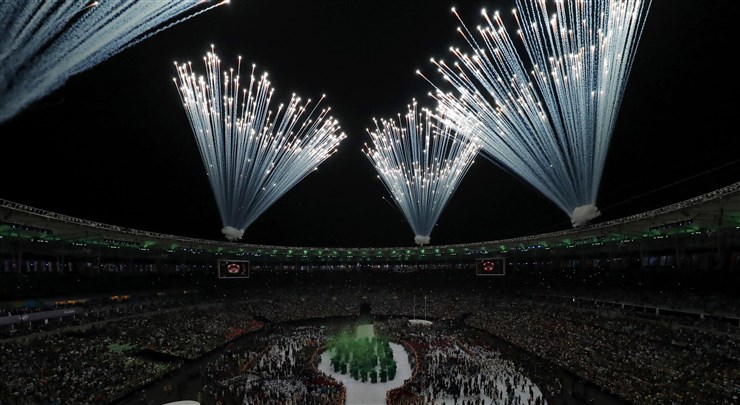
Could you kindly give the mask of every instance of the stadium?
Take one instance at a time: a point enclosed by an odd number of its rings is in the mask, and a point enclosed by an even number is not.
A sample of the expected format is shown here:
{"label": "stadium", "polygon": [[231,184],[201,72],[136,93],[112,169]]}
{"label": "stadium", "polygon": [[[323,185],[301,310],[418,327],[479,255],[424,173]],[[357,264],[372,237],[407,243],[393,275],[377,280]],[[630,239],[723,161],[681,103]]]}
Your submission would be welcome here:
{"label": "stadium", "polygon": [[[734,103],[717,101],[738,83],[705,84],[706,71],[731,76],[718,54],[735,41],[726,28],[738,10],[731,0],[698,7],[690,1],[558,2],[606,8],[571,20],[576,12],[555,12],[555,1],[503,0],[454,7],[444,0],[376,0],[351,5],[343,1],[74,2],[0,3],[0,26],[12,34],[0,41],[0,145],[4,192],[0,195],[0,405],[740,404],[740,162],[736,137],[731,137]],[[515,52],[536,56],[528,42],[542,33],[523,29],[523,46],[506,53],[506,36],[471,28],[477,24],[510,24],[538,17],[531,11],[550,2],[553,14],[541,13],[564,26],[589,25],[588,16],[604,15],[604,41],[625,40],[620,53],[603,44],[596,69],[556,46],[542,55],[562,52],[563,69],[551,57],[551,82],[533,68],[531,81],[519,84],[480,72],[516,72]],[[450,46],[448,66],[440,56],[449,44],[493,46],[473,57]],[[576,82],[581,68],[600,90],[559,83]],[[489,10],[518,8],[517,18],[501,20]]]}

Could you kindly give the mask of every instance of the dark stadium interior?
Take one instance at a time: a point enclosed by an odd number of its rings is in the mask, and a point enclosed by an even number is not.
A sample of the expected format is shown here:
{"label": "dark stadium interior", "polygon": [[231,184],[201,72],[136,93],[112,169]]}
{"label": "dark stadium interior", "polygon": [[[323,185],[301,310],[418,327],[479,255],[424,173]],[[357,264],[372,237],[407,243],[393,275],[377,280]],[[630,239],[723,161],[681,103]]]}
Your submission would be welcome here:
{"label": "dark stadium interior", "polygon": [[[186,400],[205,405],[396,405],[437,404],[588,405],[740,405],[740,137],[735,135],[738,84],[730,57],[738,38],[734,29],[740,10],[737,1],[653,0],[611,142],[597,201],[603,215],[584,227],[573,228],[568,217],[533,187],[483,158],[478,158],[435,225],[430,246],[414,246],[413,233],[361,152],[373,117],[396,115],[414,98],[431,105],[427,85],[414,70],[433,71],[429,58],[447,56],[447,48],[458,40],[451,5],[473,26],[482,8],[508,10],[516,1],[367,0],[235,0],[169,28],[82,73],[0,126],[0,405],[162,405]],[[212,43],[226,66],[238,55],[270,72],[278,94],[326,95],[348,138],[321,167],[290,190],[251,225],[240,242],[224,241],[218,209],[175,87],[173,61],[200,60]],[[373,344],[385,344],[405,354],[358,379],[332,356],[343,350],[336,337],[373,325]],[[358,401],[357,385],[390,387],[380,402]]]}

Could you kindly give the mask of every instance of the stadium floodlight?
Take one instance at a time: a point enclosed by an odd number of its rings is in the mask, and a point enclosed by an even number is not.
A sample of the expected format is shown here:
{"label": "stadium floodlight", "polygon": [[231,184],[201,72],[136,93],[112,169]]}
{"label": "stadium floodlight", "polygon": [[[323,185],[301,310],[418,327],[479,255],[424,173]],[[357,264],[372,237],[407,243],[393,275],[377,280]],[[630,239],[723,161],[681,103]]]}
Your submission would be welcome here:
{"label": "stadium floodlight", "polygon": [[373,143],[372,147],[365,146],[363,151],[374,166],[381,180],[411,227],[415,234],[415,244],[424,245],[430,243],[430,234],[441,213],[470,167],[481,146],[474,138],[459,136],[457,132],[448,126],[443,125],[443,119],[434,115],[431,111],[424,109],[419,114],[416,101],[408,107],[408,113],[402,118],[399,113],[398,121],[382,119],[375,121],[375,130],[368,130]]}
{"label": "stadium floodlight", "polygon": [[274,90],[266,72],[256,79],[254,64],[247,88],[240,88],[241,57],[237,69],[221,72],[221,61],[211,48],[205,58],[206,76],[196,76],[190,63],[179,64],[175,61],[178,77],[173,79],[178,90],[197,143],[220,213],[223,224],[222,231],[228,240],[241,239],[246,228],[277,200],[315,169],[335,151],[338,144],[347,137],[340,129],[338,121],[330,116],[330,108],[317,110],[324,96],[310,110],[311,100],[304,101],[294,93],[287,105],[280,104],[276,112],[270,110]]}
{"label": "stadium floodlight", "polygon": [[106,0],[88,1],[66,0],[9,0],[0,2],[0,27],[4,28],[0,40],[0,123],[11,118],[34,102],[44,97],[63,85],[72,76],[89,69],[116,54],[168,28],[228,2],[224,0],[217,3],[201,0]]}
{"label": "stadium floodlight", "polygon": [[[639,40],[650,5],[650,0],[558,0],[517,0],[513,14],[519,28],[517,35],[521,40],[530,64],[525,64],[517,45],[507,31],[499,13],[482,13],[487,23],[477,29],[478,35],[473,35],[453,8],[454,13],[462,25],[458,30],[470,47],[471,54],[453,47],[454,64],[449,65],[442,60],[432,60],[445,81],[452,85],[454,91],[446,92],[426,78],[437,89],[431,94],[439,103],[438,107],[457,128],[469,129],[484,142],[482,154],[494,163],[532,185],[569,215],[573,226],[582,226],[601,214],[595,205],[608,148]],[[546,3],[555,4],[555,11],[550,13]]]}

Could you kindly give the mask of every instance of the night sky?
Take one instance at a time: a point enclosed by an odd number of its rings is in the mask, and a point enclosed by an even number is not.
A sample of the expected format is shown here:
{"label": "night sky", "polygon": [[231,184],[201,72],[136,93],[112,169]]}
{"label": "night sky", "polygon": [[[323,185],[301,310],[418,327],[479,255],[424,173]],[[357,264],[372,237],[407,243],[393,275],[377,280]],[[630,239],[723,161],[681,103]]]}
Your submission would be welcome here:
{"label": "night sky", "polygon": [[[514,0],[468,1],[410,0],[233,0],[229,3],[164,31],[77,76],[0,127],[1,198],[60,213],[115,225],[182,236],[223,240],[221,220],[187,119],[172,79],[176,73],[173,62],[191,61],[203,73],[202,58],[213,43],[225,69],[235,64],[239,54],[247,65],[256,62],[258,72],[268,71],[276,91],[274,100],[287,101],[293,91],[305,98],[318,98],[323,92],[348,138],[339,147],[339,151],[279,200],[245,232],[244,243],[302,246],[377,247],[413,245],[414,235],[361,151],[374,117],[395,117],[416,97],[420,105],[432,107],[431,86],[415,74],[417,68],[437,79],[430,57],[450,59],[449,45],[464,46],[450,8],[455,5],[469,27],[482,23],[480,8],[508,13]],[[737,47],[740,4],[735,0],[653,0],[611,143],[597,202],[603,214],[596,222],[622,217],[677,202],[740,180],[740,150],[737,65],[731,60]],[[431,237],[431,245],[483,241],[570,228],[569,217],[534,189],[480,156],[443,212]]]}

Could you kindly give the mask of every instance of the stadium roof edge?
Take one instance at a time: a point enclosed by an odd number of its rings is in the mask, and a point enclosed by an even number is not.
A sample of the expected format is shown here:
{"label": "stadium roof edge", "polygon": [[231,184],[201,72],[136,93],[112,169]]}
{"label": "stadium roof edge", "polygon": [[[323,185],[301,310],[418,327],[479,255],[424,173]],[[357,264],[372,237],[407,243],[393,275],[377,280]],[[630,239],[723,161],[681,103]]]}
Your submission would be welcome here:
{"label": "stadium roof edge", "polygon": [[497,240],[445,245],[381,247],[307,247],[251,244],[203,239],[151,232],[97,222],[48,211],[0,198],[0,233],[11,224],[26,227],[40,235],[45,235],[52,240],[72,242],[90,240],[102,241],[109,245],[148,247],[163,249],[170,245],[185,249],[214,249],[229,252],[293,252],[297,255],[304,251],[317,252],[340,251],[346,254],[360,253],[370,255],[393,251],[416,252],[450,250],[491,250],[491,247],[506,249],[515,246],[523,246],[528,243],[541,244],[558,244],[564,241],[580,240],[617,234],[622,235],[626,238],[644,236],[645,232],[689,224],[704,229],[715,229],[725,226],[736,227],[740,220],[740,181],[713,191],[683,201],[634,215],[578,228]]}

